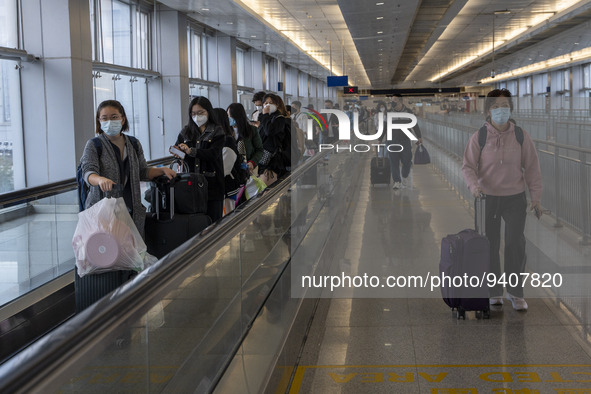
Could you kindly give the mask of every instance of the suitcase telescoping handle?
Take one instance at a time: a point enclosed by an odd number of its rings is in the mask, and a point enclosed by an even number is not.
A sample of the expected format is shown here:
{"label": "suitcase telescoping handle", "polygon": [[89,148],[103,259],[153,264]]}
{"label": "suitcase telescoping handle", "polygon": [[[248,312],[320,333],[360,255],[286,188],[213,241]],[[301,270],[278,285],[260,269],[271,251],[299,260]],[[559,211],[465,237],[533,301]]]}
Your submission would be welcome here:
{"label": "suitcase telescoping handle", "polygon": [[475,229],[480,235],[485,235],[485,229],[486,221],[485,223],[486,213],[486,195],[482,194],[475,198]]}
{"label": "suitcase telescoping handle", "polygon": [[[170,207],[170,220],[174,219],[174,182],[169,182],[171,183],[170,188],[170,198],[168,202],[167,200],[166,193],[162,193],[156,186],[156,195],[157,201],[155,202],[156,214],[156,219],[160,221],[160,209],[159,211],[160,204],[158,200],[158,196],[162,200],[162,204],[163,208],[166,208],[167,203]],[[162,178],[158,180],[162,183],[163,179]]]}

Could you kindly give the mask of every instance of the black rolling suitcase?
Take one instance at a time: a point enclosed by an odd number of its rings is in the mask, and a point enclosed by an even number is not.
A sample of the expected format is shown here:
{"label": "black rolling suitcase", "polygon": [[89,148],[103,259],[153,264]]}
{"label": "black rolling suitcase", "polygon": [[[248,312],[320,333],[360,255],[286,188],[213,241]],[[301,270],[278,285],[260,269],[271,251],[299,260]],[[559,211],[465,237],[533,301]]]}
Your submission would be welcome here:
{"label": "black rolling suitcase", "polygon": [[372,185],[380,184],[384,184],[389,185],[391,176],[390,165],[389,158],[385,157],[374,157],[371,161],[371,165],[370,176]]}
{"label": "black rolling suitcase", "polygon": [[[206,215],[202,213],[182,214],[175,213],[175,193],[176,185],[172,184],[168,187],[162,187],[162,185],[158,185],[156,194],[151,195],[157,197],[151,206],[156,212],[146,214],[145,229],[145,241],[148,253],[160,259],[211,224],[211,219]],[[163,205],[162,202],[156,200],[164,200],[168,202],[167,207],[169,212],[160,212],[159,207]]]}
{"label": "black rolling suitcase", "polygon": [[100,299],[137,275],[137,272],[130,270],[121,271],[113,271],[96,274],[90,274],[80,277],[76,271],[75,274],[75,310],[77,314],[96,302]]}
{"label": "black rolling suitcase", "polygon": [[441,281],[441,290],[443,299],[446,304],[457,311],[457,319],[465,318],[465,311],[476,311],[476,317],[490,318],[489,293],[485,278],[480,287],[470,286],[451,286],[444,279],[444,275],[448,277],[477,277],[480,281],[486,273],[490,272],[490,243],[484,234],[485,224],[485,197],[475,199],[475,229],[465,229],[459,233],[446,236],[441,242],[441,258],[439,266]]}

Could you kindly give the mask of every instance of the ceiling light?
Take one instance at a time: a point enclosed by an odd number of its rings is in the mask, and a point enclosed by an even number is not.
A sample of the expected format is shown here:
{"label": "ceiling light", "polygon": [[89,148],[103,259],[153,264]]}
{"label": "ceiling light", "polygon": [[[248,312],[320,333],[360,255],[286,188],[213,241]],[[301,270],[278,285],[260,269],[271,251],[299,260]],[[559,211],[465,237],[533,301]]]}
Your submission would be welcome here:
{"label": "ceiling light", "polygon": [[234,23],[232,22],[225,22],[229,25],[232,25]]}
{"label": "ceiling light", "polygon": [[385,4],[383,2],[379,2],[375,4],[377,5],[375,6],[380,6]]}
{"label": "ceiling light", "polygon": [[509,14],[512,12],[507,9],[503,9],[505,10],[500,10],[494,11],[495,16],[496,15],[505,14]]}
{"label": "ceiling light", "polygon": [[379,16],[381,17],[378,17],[375,19],[379,20],[383,19],[383,16]]}
{"label": "ceiling light", "polygon": [[383,34],[383,31],[378,31],[377,34]]}
{"label": "ceiling light", "polygon": [[201,11],[208,11],[211,9],[206,8],[202,8]]}
{"label": "ceiling light", "polygon": [[376,40],[379,42],[380,42],[384,41],[381,39]]}
{"label": "ceiling light", "polygon": [[252,38],[256,38],[256,35],[251,35],[250,37]]}

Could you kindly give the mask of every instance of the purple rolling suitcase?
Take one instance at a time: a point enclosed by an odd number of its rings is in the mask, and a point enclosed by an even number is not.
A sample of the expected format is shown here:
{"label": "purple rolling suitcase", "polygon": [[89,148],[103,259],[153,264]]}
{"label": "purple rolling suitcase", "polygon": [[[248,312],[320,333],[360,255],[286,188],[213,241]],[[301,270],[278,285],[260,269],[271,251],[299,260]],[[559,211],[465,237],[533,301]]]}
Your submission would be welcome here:
{"label": "purple rolling suitcase", "polygon": [[[441,242],[441,258],[439,266],[441,281],[441,290],[443,299],[447,305],[456,310],[458,319],[465,318],[465,311],[476,311],[476,317],[490,318],[489,293],[486,281],[486,273],[490,273],[490,247],[488,239],[484,235],[485,197],[475,199],[475,214],[476,230],[467,229],[455,234],[447,235]],[[465,277],[477,277],[481,286],[472,286],[468,285],[454,286],[445,277]],[[472,285],[476,285],[476,279],[473,279]]]}

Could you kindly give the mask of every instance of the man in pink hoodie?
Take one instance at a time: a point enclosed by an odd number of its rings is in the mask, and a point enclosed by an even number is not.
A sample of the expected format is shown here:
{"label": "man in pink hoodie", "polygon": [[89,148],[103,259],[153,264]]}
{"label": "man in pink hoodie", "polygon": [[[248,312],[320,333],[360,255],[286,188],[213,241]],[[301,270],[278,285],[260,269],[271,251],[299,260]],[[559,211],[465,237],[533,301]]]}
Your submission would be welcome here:
{"label": "man in pink hoodie", "polygon": [[[520,274],[524,272],[526,259],[525,252],[526,243],[524,233],[527,205],[525,190],[527,184],[532,202],[531,207],[539,217],[542,211],[540,203],[542,188],[541,171],[535,146],[529,134],[519,129],[510,119],[513,104],[510,91],[503,89],[495,89],[488,94],[485,102],[484,111],[486,118],[486,142],[481,150],[479,140],[479,131],[472,135],[465,150],[462,170],[465,182],[474,196],[486,195],[485,233],[490,242],[490,270],[500,278],[500,239],[501,217],[505,222],[505,239],[504,264],[505,280],[509,281],[511,275],[519,279],[517,286],[507,286],[507,297],[512,303],[515,310],[527,310],[528,306],[523,297],[523,288]],[[490,305],[503,305],[503,289],[502,284],[490,289]]]}

